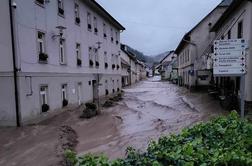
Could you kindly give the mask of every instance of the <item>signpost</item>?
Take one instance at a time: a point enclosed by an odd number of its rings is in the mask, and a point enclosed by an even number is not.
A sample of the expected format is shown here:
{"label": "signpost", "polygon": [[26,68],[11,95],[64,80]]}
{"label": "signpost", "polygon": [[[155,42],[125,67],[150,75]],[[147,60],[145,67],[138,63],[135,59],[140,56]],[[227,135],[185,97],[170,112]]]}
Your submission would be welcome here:
{"label": "signpost", "polygon": [[236,76],[241,78],[240,81],[240,85],[241,111],[241,117],[244,118],[244,104],[245,84],[246,64],[246,56],[247,42],[243,39],[232,39],[228,40],[218,40],[214,41],[214,47],[213,68],[213,74],[216,76]]}

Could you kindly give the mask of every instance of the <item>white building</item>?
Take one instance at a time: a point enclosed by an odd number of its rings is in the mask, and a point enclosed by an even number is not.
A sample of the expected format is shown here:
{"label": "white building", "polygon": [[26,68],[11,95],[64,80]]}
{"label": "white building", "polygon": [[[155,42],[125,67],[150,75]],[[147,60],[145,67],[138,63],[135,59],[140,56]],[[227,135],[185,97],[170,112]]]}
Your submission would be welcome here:
{"label": "white building", "polygon": [[[252,2],[249,0],[234,0],[226,11],[213,27],[212,26],[211,31],[215,33],[215,40],[226,39],[235,39],[239,38],[244,39],[248,42],[248,49],[246,53],[246,66],[247,72],[245,76],[245,100],[247,106],[251,105],[252,101],[252,61],[251,57],[252,51],[251,45],[252,35]],[[240,90],[240,77],[216,77],[214,81],[217,87],[225,91],[222,93],[235,93],[239,98]]]}
{"label": "white building", "polygon": [[171,74],[173,70],[173,67],[175,66],[171,65],[175,63],[172,63],[174,59],[175,57],[176,59],[176,54],[174,54],[174,51],[170,51],[160,62],[161,66],[160,67],[160,72],[159,70],[161,77],[161,79],[164,80],[170,80],[171,78]]}
{"label": "white building", "polygon": [[131,84],[131,78],[130,63],[131,59],[127,52],[123,49],[125,49],[125,45],[121,45],[121,71],[122,83],[122,87],[123,87],[127,86]]}
{"label": "white building", "polygon": [[16,0],[15,4],[8,0],[0,0],[0,20],[2,23],[0,30],[0,48],[2,60],[0,62],[0,125],[16,125],[29,123],[44,116],[44,112],[52,112],[68,104],[79,104],[89,101],[95,101],[99,97],[111,94],[121,90],[121,79],[120,70],[121,66],[120,53],[120,32],[125,28],[118,22],[94,0]]}
{"label": "white building", "polygon": [[192,29],[187,33],[185,34],[177,48],[176,47],[175,53],[178,57],[178,66],[180,81],[184,85],[190,88],[200,85],[208,85],[211,78],[211,71],[207,69],[206,61],[201,61],[203,56],[204,56],[206,51],[213,40],[215,36],[213,32],[208,32],[225,11],[230,4],[232,0],[224,0],[214,9],[205,17]]}

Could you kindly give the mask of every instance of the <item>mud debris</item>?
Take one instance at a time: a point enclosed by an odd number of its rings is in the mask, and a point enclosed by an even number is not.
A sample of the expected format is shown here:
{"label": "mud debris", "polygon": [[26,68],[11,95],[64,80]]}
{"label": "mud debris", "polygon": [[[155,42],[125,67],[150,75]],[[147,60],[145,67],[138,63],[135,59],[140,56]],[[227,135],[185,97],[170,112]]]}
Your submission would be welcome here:
{"label": "mud debris", "polygon": [[58,165],[67,166],[67,163],[65,158],[64,153],[66,150],[70,150],[75,151],[75,147],[77,146],[78,142],[78,138],[77,134],[73,128],[69,126],[65,125],[64,125],[59,128],[59,139],[57,147],[56,146],[57,152],[57,156],[62,159],[61,160]]}

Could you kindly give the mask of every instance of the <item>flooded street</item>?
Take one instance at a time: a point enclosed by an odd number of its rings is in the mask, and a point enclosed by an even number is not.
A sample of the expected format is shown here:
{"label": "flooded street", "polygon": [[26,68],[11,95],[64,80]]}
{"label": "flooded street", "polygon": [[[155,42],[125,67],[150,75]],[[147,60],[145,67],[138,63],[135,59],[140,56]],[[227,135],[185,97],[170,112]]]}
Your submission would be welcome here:
{"label": "flooded street", "polygon": [[[201,121],[205,121],[213,117],[225,113],[221,109],[217,101],[213,100],[204,92],[191,93],[186,89],[177,86],[168,82],[161,82],[159,77],[155,77],[138,83],[131,87],[124,89],[123,101],[115,103],[113,107],[107,108],[102,110],[102,114],[92,119],[84,120],[79,118],[81,111],[80,109],[62,112],[62,113],[37,125],[22,127],[24,128],[0,128],[0,165],[60,165],[61,157],[64,152],[62,146],[73,146],[79,155],[90,153],[98,154],[102,153],[108,156],[112,159],[125,156],[126,147],[131,146],[144,151],[149,141],[170,133],[178,133],[182,128],[191,126],[196,123]],[[69,143],[64,143],[65,139]]]}
{"label": "flooded street", "polygon": [[[124,99],[115,106],[109,109],[104,110],[106,117],[103,119],[100,118],[91,120],[92,121],[89,127],[88,132],[91,128],[95,129],[90,134],[90,135],[85,132],[81,133],[83,129],[81,125],[74,127],[78,134],[79,138],[79,143],[77,146],[77,151],[79,154],[94,153],[103,153],[111,158],[123,157],[125,155],[125,151],[128,146],[132,146],[138,149],[145,150],[149,141],[170,133],[178,133],[182,128],[190,126],[197,122],[204,121],[219,114],[223,113],[216,101],[212,101],[205,93],[189,93],[188,90],[167,82],[161,82],[159,77],[155,77],[139,83],[134,86],[125,89]],[[95,135],[95,137],[90,137],[91,135]]]}

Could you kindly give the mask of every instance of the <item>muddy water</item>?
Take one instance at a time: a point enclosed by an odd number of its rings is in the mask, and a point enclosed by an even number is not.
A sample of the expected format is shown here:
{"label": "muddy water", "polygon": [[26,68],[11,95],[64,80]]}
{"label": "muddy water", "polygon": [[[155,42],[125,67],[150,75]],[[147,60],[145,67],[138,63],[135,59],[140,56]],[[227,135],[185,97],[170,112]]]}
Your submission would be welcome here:
{"label": "muddy water", "polygon": [[[99,118],[91,122],[94,133],[88,134],[84,132],[82,134],[82,124],[77,128],[75,128],[79,136],[79,144],[77,147],[77,151],[80,155],[88,153],[94,153],[98,154],[102,153],[113,159],[116,158],[125,156],[125,150],[129,145],[141,150],[145,150],[149,141],[154,140],[163,135],[171,133],[178,133],[182,128],[190,126],[198,122],[206,120],[221,113],[220,109],[217,104],[210,100],[206,94],[192,94],[187,91],[167,82],[161,82],[158,76],[154,78],[141,82],[131,87],[124,89],[125,93],[123,101],[119,102],[115,107],[103,111],[105,115],[103,118]],[[196,103],[195,108],[190,107],[182,98],[188,98],[188,100]],[[197,102],[200,98],[201,103]],[[216,108],[212,108],[214,104]],[[93,135],[96,137],[89,137]]]}
{"label": "muddy water", "polygon": [[[159,77],[154,77],[125,89],[124,99],[113,107],[102,110],[102,114],[94,118],[87,120],[80,119],[79,117],[82,111],[81,107],[67,110],[41,123],[35,125],[18,128],[0,128],[0,165],[9,165],[16,166],[20,165],[31,166],[40,166],[61,165],[63,150],[61,145],[71,145],[77,143],[76,136],[78,140],[76,150],[80,155],[88,153],[94,153],[98,154],[103,153],[112,159],[125,156],[125,150],[129,145],[144,151],[149,141],[170,133],[178,133],[182,128],[190,126],[200,121],[204,121],[210,118],[223,113],[217,102],[208,97],[206,93],[189,93],[187,90],[167,82],[161,82]],[[62,127],[68,131],[66,133],[62,132]]]}

